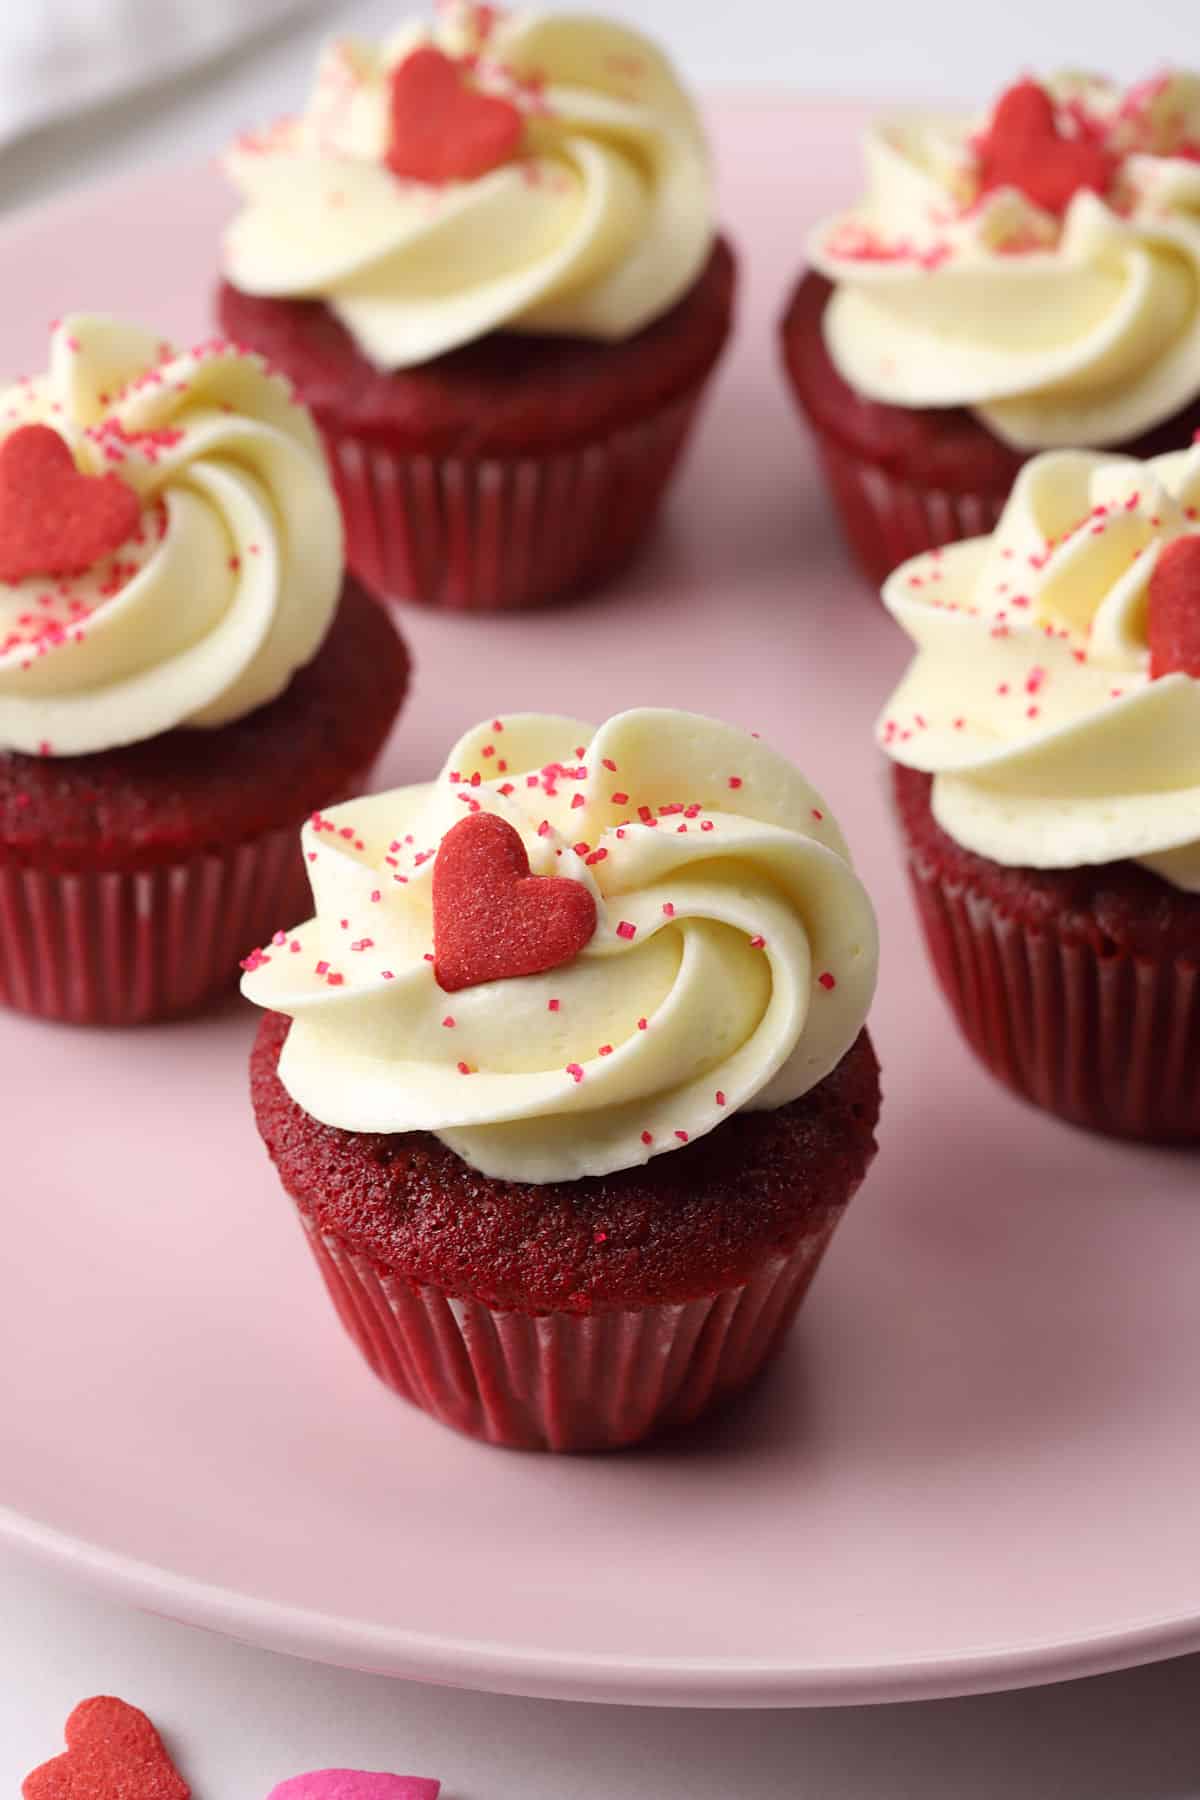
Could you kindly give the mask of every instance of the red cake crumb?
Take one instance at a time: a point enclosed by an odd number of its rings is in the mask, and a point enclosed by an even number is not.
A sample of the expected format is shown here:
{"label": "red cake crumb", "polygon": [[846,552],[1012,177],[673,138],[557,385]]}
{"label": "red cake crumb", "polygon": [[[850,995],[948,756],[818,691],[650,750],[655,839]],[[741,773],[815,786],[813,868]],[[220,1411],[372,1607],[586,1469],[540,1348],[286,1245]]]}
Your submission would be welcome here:
{"label": "red cake crumb", "polygon": [[251,1059],[251,1089],[257,1125],[286,1190],[321,1229],[412,1279],[502,1310],[583,1314],[686,1301],[736,1286],[761,1269],[764,1256],[785,1253],[840,1210],[871,1162],[880,1098],[878,1063],[865,1030],[830,1076],[802,1098],[775,1111],[736,1112],[706,1136],[641,1167],[564,1183],[526,1184],[493,1180],[474,1171],[430,1133],[381,1134],[347,1131],[321,1124],[289,1098],[276,1070],[291,1021],[270,1013],[263,1020]]}
{"label": "red cake crumb", "polygon": [[403,642],[384,611],[349,577],[334,622],[318,655],[273,703],[214,731],[178,729],[138,744],[85,756],[39,758],[0,750],[0,861],[44,870],[153,869],[303,820],[312,808],[343,796],[345,785],[370,765],[387,736],[408,684],[409,658]]}
{"label": "red cake crumb", "polygon": [[[1006,496],[1027,456],[1001,442],[966,407],[905,407],[873,401],[857,393],[838,373],[829,355],[822,329],[822,319],[833,285],[814,270],[804,276],[794,292],[782,322],[783,357],[800,405],[816,429],[856,456],[918,486],[999,499]],[[1136,440],[1108,448],[1111,453],[1146,458],[1180,448],[1200,426],[1200,399]]]}
{"label": "red cake crumb", "polygon": [[1028,927],[1046,929],[1065,941],[1086,944],[1101,955],[1125,952],[1150,956],[1176,955],[1200,962],[1200,895],[1184,893],[1134,861],[1124,861],[1059,870],[1008,867],[964,849],[937,825],[931,806],[932,775],[894,764],[892,789],[910,856],[949,885],[985,895],[998,910]]}
{"label": "red cake crumb", "polygon": [[262,352],[294,384],[327,433],[359,436],[400,453],[473,456],[533,454],[572,448],[652,415],[697,384],[715,364],[731,325],[736,265],[729,244],[718,239],[706,267],[689,292],[669,312],[623,343],[497,331],[413,369],[386,373],[373,367],[325,303],[249,296],[225,283],[218,292],[218,314],[226,334]]}

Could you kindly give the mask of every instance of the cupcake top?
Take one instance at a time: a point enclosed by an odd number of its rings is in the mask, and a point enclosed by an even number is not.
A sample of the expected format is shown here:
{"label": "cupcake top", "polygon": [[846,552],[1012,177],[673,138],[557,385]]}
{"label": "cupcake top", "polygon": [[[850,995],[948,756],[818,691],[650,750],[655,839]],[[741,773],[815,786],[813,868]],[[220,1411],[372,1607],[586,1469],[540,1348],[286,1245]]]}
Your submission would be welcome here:
{"label": "cupcake top", "polygon": [[1078,452],[1047,453],[1024,465],[995,533],[920,556],[900,566],[884,587],[885,604],[916,644],[916,656],[879,722],[879,739],[889,757],[933,774],[932,810],[944,830],[966,848],[1006,865],[1062,868],[1134,858],[1179,888],[1200,892],[1200,450],[1199,446],[1148,461]]}
{"label": "cupcake top", "polygon": [[64,319],[52,331],[48,371],[0,393],[0,749],[54,757],[97,752],[150,738],[179,726],[217,728],[273,700],[319,649],[333,616],[342,580],[341,521],[312,422],[260,358],[217,340],[180,353],[145,328],[82,314]]}
{"label": "cupcake top", "polygon": [[258,1004],[293,1018],[279,1070],[290,1096],[320,1121],[348,1129],[433,1132],[469,1165],[493,1178],[547,1183],[639,1166],[707,1133],[738,1108],[778,1108],[810,1090],[836,1066],[863,1027],[878,965],[875,917],[838,829],[820,798],[786,760],[737,729],[679,711],[639,710],[618,715],[599,729],[565,718],[523,714],[484,723],[459,740],[436,782],[353,802],[313,819],[303,833],[317,917],[247,958],[244,992]]}
{"label": "cupcake top", "polygon": [[504,10],[461,2],[439,6],[433,23],[409,23],[381,47],[345,38],[326,49],[307,110],[235,142],[226,166],[245,203],[225,239],[224,272],[238,289],[253,294],[326,301],[366,356],[382,370],[407,368],[500,329],[623,340],[672,308],[702,271],[713,242],[713,202],[707,152],[697,114],[662,53],[640,33],[585,15]]}
{"label": "cupcake top", "polygon": [[871,399],[908,407],[969,406],[1000,439],[1020,449],[1121,444],[1168,419],[1200,395],[1200,77],[1173,72],[1125,91],[1092,77],[1064,74],[1042,85],[1028,79],[1008,90],[985,119],[916,116],[880,122],[866,140],[867,192],[858,206],[818,227],[810,241],[810,259],[837,287],[824,316],[827,344],[838,371]]}

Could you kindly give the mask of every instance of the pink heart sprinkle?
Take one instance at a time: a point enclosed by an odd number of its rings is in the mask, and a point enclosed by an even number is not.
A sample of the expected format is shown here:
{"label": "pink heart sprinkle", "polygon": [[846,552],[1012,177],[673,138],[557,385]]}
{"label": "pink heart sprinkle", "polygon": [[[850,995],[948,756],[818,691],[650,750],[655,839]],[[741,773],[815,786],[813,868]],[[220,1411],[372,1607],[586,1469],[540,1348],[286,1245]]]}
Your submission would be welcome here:
{"label": "pink heart sprinkle", "polygon": [[438,1800],[441,1784],[435,1779],[344,1769],[329,1769],[296,1776],[273,1788],[266,1800]]}

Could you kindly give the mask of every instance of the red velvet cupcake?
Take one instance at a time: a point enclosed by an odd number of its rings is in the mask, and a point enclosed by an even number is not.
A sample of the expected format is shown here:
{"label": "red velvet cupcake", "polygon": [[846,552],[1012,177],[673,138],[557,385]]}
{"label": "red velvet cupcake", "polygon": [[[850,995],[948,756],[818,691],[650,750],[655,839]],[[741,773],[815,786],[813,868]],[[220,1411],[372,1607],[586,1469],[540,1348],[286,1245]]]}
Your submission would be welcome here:
{"label": "red velvet cupcake", "polygon": [[235,144],[227,163],[245,204],[227,236],[219,312],[224,331],[266,353],[295,383],[323,431],[343,506],[351,567],[377,592],[466,610],[536,605],[597,585],[631,558],[651,526],[732,323],[734,260],[728,245],[714,238],[707,152],[698,118],[662,54],[638,33],[591,18],[458,5],[439,9],[436,26],[407,28],[382,51],[347,39],[326,52],[307,112]]}
{"label": "red velvet cupcake", "polygon": [[1200,1142],[1200,453],[1200,447],[1144,463],[1068,451],[1037,458],[1021,474],[995,535],[928,554],[902,566],[885,587],[885,603],[917,643],[917,656],[881,721],[881,743],[896,763],[895,794],[910,875],[934,969],[965,1037],[990,1070],[1025,1098],[1090,1130],[1161,1142]]}
{"label": "red velvet cupcake", "polygon": [[861,206],[819,226],[810,243],[812,270],[801,279],[783,320],[784,360],[799,405],[811,426],[847,540],[874,586],[908,556],[992,529],[1023,463],[1046,448],[1079,446],[1148,457],[1180,447],[1200,426],[1200,168],[1200,82],[1175,74],[1122,92],[1102,82],[1072,76],[1011,87],[983,122],[922,117],[882,122],[867,139],[868,194]]}
{"label": "red velvet cupcake", "polygon": [[828,809],[788,763],[745,734],[687,714],[635,711],[593,728],[530,715],[494,720],[461,740],[435,784],[340,807],[305,828],[317,917],[262,947],[243,986],[267,1012],[251,1062],[256,1122],[301,1220],[340,1318],[372,1368],[388,1385],[447,1424],[498,1445],[559,1450],[618,1448],[690,1419],[746,1384],[780,1346],[837,1223],[873,1158],[879,1070],[864,1028],[877,957],[874,917]]}
{"label": "red velvet cupcake", "polygon": [[355,582],[343,580],[339,515],[309,418],[260,360],[215,341],[180,355],[140,328],[79,316],[55,328],[48,375],[17,385],[0,402],[0,1002],[42,1017],[92,1024],[135,1024],[193,1009],[233,983],[239,958],[283,912],[301,904],[306,882],[294,835],[306,813],[360,787],[393,722],[407,683],[407,656],[392,626]]}

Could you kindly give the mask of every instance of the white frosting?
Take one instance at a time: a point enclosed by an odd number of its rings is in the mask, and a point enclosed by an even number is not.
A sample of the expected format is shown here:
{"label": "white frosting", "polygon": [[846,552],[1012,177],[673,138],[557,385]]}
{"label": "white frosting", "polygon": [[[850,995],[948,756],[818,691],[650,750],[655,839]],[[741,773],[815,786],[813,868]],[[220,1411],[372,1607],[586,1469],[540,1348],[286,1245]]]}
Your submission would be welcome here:
{"label": "white frosting", "polygon": [[[545,1183],[637,1166],[707,1132],[740,1107],[776,1108],[807,1092],[834,1069],[863,1027],[878,966],[875,918],[837,827],[817,795],[789,763],[745,733],[691,714],[645,710],[618,715],[599,730],[560,717],[514,716],[481,726],[461,739],[435,783],[353,802],[308,825],[304,835],[317,917],[250,957],[243,991],[258,1004],[293,1017],[279,1072],[290,1095],[319,1120],[348,1129],[433,1132],[470,1165],[492,1177]],[[501,815],[521,833],[534,875],[568,877],[591,889],[599,917],[594,937],[573,961],[547,972],[444,993],[433,975],[432,871],[441,838],[473,805]]]}
{"label": "white frosting", "polygon": [[342,575],[342,526],[313,425],[261,359],[217,342],[178,354],[146,330],[99,317],[75,316],[54,327],[48,373],[0,393],[0,440],[28,423],[48,424],[64,439],[85,476],[117,472],[142,502],[135,536],[81,575],[52,580],[38,576],[0,585],[0,748],[55,756],[90,753],[140,741],[182,725],[215,729],[275,699],[323,642],[336,606]]}
{"label": "white frosting", "polygon": [[[500,328],[621,341],[667,311],[695,283],[713,242],[713,200],[707,152],[698,116],[662,53],[640,33],[587,15],[523,12],[489,18],[494,9],[457,4],[440,9],[435,25],[410,25],[381,47],[343,39],[326,50],[307,111],[233,145],[226,165],[245,202],[225,241],[225,273],[241,291],[258,295],[322,298],[380,369],[408,368]],[[396,178],[384,163],[391,135],[389,75],[423,44],[470,60],[470,81],[515,103],[526,121],[516,157],[476,179],[436,185]]]}
{"label": "white frosting", "polygon": [[1114,184],[1103,197],[1082,189],[1059,220],[1010,186],[980,196],[974,137],[987,121],[926,116],[886,121],[871,131],[866,145],[867,191],[859,206],[817,228],[810,242],[810,260],[836,284],[823,322],[829,351],[842,377],[870,399],[911,407],[967,406],[1006,442],[1020,449],[1120,444],[1168,419],[1200,395],[1200,77],[1178,74],[1124,93],[1105,83],[1067,75],[1046,84],[1066,130],[1077,107],[1120,160]]}
{"label": "white frosting", "polygon": [[916,644],[916,656],[880,720],[880,742],[897,762],[934,773],[933,810],[941,826],[962,846],[1006,865],[1056,868],[1139,859],[1176,887],[1200,893],[1200,682],[1181,672],[1151,679],[1147,628],[1150,578],[1163,547],[1183,535],[1200,533],[1200,451],[1200,446],[1146,462],[1083,452],[1047,453],[1024,466],[995,533],[917,557],[895,571],[883,589],[886,605]]}

